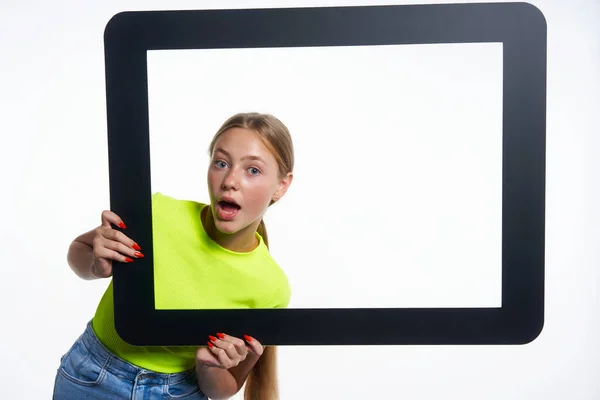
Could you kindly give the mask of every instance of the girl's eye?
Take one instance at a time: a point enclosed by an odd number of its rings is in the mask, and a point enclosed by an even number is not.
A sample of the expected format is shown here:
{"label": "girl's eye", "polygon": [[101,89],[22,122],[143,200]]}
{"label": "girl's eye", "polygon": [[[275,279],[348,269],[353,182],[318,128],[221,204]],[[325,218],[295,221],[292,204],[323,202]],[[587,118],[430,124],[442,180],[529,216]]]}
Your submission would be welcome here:
{"label": "girl's eye", "polygon": [[223,161],[216,161],[215,164],[218,168],[224,168],[226,167],[226,163]]}
{"label": "girl's eye", "polygon": [[248,169],[252,175],[257,175],[261,172],[256,168],[252,167]]}

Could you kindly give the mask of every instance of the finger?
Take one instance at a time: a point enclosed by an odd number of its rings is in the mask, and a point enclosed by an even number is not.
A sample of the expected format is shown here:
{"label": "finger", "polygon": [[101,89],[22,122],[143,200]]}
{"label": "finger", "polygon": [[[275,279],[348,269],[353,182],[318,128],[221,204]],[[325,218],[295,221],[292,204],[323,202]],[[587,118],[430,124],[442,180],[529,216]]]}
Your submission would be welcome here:
{"label": "finger", "polygon": [[122,229],[126,229],[126,226],[123,220],[115,213],[109,210],[104,210],[102,213],[102,225],[109,228],[112,228],[112,225],[118,226]]}
{"label": "finger", "polygon": [[127,255],[122,254],[105,246],[98,240],[94,239],[93,256],[97,259],[101,259],[112,260],[120,262],[128,263],[135,261]]}
{"label": "finger", "polygon": [[95,258],[99,259],[103,259],[115,261],[123,263],[130,263],[134,261],[134,259],[128,256],[124,255],[112,250],[104,248],[100,248],[102,249],[95,250],[93,254]]}
{"label": "finger", "polygon": [[[131,249],[135,251],[140,251],[141,249],[137,243],[122,232],[111,228],[100,228],[99,231],[100,235],[106,239],[123,244],[126,248]],[[110,247],[114,250],[118,250],[117,249]]]}
{"label": "finger", "polygon": [[237,365],[240,361],[233,360],[228,356],[226,351],[222,348],[221,348],[209,341],[208,344],[210,350],[215,356],[220,364],[222,368],[227,369],[231,368]]}
{"label": "finger", "polygon": [[134,258],[144,258],[144,254],[136,249],[136,243],[132,241],[134,244],[130,247],[120,242],[115,241],[102,238],[98,238],[98,245],[105,248],[129,257]]}
{"label": "finger", "polygon": [[259,356],[263,355],[264,348],[262,344],[256,339],[253,337],[248,335],[244,335],[244,338],[248,346],[250,351]]}
{"label": "finger", "polygon": [[247,351],[243,342],[239,339],[226,335],[219,333],[219,339],[209,334],[209,340],[217,347],[225,351],[228,358],[238,363],[242,361],[246,358]]}
{"label": "finger", "polygon": [[218,360],[214,354],[205,346],[198,349],[196,356],[196,361],[205,366],[212,367],[223,368],[223,367]]}
{"label": "finger", "polygon": [[133,262],[133,258],[110,249],[100,245],[97,246],[95,245],[92,251],[92,253],[96,259],[102,259],[115,261],[127,263]]}
{"label": "finger", "polygon": [[102,225],[103,226],[110,228],[112,228],[112,224],[116,225],[123,229],[126,229],[126,226],[123,220],[115,213],[109,210],[104,210],[101,215]]}
{"label": "finger", "polygon": [[221,339],[219,340],[227,341],[233,344],[237,353],[241,355],[245,358],[248,352],[248,348],[247,348],[245,343],[242,339],[221,333],[217,333],[217,336]]}

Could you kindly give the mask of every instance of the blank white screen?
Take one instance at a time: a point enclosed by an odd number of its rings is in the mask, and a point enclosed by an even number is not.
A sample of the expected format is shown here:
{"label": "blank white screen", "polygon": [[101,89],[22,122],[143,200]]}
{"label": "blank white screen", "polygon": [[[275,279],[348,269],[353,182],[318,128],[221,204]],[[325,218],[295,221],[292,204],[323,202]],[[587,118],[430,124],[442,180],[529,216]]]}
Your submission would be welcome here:
{"label": "blank white screen", "polygon": [[291,308],[432,307],[501,307],[502,73],[502,43],[472,44],[453,44],[303,48],[148,51],[148,63],[152,190],[180,198],[207,202],[206,174],[209,160],[206,148],[215,132],[230,115],[245,111],[269,112],[283,121],[292,133],[296,154],[295,178],[287,195],[265,215],[272,254],[288,275],[292,288]]}

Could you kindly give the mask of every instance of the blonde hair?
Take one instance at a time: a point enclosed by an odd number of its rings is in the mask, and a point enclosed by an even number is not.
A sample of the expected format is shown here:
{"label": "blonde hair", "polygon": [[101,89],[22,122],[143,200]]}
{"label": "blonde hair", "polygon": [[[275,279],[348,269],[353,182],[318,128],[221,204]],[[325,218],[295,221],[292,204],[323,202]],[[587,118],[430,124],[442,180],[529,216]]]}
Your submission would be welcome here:
{"label": "blonde hair", "polygon": [[[288,129],[281,121],[272,115],[252,112],[250,113],[239,113],[229,118],[219,129],[213,138],[209,146],[209,155],[212,156],[215,145],[222,133],[234,127],[251,130],[257,134],[265,146],[274,156],[278,164],[280,178],[284,177],[294,169],[294,151],[292,139]],[[273,346],[266,346],[262,355],[248,375],[244,395],[244,400],[274,400],[279,398],[277,371],[277,349]],[[265,244],[269,247],[267,231],[262,218],[256,231],[261,235]],[[270,205],[275,202],[271,201]]]}

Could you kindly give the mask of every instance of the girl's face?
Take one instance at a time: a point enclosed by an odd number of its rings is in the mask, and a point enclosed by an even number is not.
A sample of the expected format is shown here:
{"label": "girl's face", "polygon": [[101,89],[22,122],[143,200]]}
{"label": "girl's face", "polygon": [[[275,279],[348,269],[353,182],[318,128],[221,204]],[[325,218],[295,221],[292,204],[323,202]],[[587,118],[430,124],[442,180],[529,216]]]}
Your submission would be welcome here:
{"label": "girl's face", "polygon": [[260,221],[271,201],[282,197],[291,181],[291,174],[283,179],[279,176],[278,165],[274,156],[264,145],[257,134],[250,130],[235,127],[222,133],[215,145],[208,172],[208,186],[212,212],[215,226],[220,233],[231,234],[244,230],[254,235]]}

